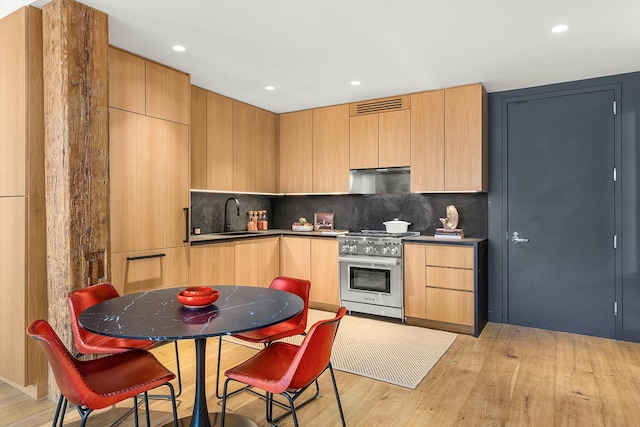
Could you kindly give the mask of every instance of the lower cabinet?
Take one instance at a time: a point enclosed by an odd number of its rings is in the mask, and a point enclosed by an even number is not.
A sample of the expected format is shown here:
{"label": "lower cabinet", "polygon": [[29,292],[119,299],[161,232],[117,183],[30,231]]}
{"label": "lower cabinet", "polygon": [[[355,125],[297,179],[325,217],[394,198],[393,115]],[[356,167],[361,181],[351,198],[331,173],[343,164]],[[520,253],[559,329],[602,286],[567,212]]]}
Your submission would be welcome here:
{"label": "lower cabinet", "polygon": [[268,287],[273,279],[280,274],[280,236],[275,236],[214,243],[192,246],[190,255],[191,265],[191,285],[242,285]]}
{"label": "lower cabinet", "polygon": [[433,243],[429,244],[409,243],[405,244],[405,314],[408,323],[471,334],[478,336],[487,321],[486,245],[484,240],[476,242],[453,244]]}
{"label": "lower cabinet", "polygon": [[148,251],[141,251],[118,253],[112,253],[112,283],[120,294],[145,291],[165,287],[172,287],[187,286],[189,282],[189,248],[185,246]]}
{"label": "lower cabinet", "polygon": [[311,284],[310,295],[310,307],[334,311],[340,306],[339,286],[338,243],[336,239],[328,238],[312,238],[292,236],[283,236],[281,246],[281,275],[309,280]]}

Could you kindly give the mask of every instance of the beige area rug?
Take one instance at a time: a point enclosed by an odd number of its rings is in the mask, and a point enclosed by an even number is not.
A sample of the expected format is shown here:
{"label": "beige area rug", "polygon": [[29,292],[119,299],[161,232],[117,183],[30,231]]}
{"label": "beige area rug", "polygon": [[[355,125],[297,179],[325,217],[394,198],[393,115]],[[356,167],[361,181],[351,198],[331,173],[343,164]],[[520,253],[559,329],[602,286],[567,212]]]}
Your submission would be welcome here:
{"label": "beige area rug", "polygon": [[[415,389],[426,375],[456,339],[456,334],[447,332],[354,316],[346,315],[341,322],[334,345],[331,360],[335,369],[367,377],[408,388]],[[309,329],[316,321],[334,317],[334,313],[310,309],[308,323]],[[263,346],[230,337],[223,337],[227,341],[259,349]],[[282,340],[296,344],[301,344],[303,337],[299,336]]]}

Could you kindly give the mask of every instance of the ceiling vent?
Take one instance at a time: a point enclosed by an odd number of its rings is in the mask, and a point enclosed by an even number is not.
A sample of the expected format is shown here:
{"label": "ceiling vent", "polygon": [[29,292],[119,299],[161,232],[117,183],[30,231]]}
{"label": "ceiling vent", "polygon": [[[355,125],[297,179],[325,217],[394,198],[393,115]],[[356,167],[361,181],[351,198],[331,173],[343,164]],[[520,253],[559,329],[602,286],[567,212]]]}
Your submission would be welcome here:
{"label": "ceiling vent", "polygon": [[410,98],[409,94],[404,96],[392,97],[366,101],[350,104],[350,115],[354,116],[378,113],[392,111],[402,110],[410,108]]}

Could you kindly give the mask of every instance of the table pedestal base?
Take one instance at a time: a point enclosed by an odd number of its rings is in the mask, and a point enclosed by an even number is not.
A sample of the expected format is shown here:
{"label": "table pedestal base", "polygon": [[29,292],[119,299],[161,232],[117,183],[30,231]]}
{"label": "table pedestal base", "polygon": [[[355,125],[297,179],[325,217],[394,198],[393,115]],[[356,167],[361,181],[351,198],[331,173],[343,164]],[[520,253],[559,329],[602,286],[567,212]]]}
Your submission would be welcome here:
{"label": "table pedestal base", "polygon": [[[236,414],[231,413],[227,413],[225,419],[225,427],[257,427],[257,424],[251,420],[243,416]],[[221,426],[221,413],[209,413],[209,419],[211,427],[217,426]],[[178,424],[179,427],[189,427],[191,424],[191,416],[179,419]],[[162,427],[173,427],[173,422],[166,424]]]}

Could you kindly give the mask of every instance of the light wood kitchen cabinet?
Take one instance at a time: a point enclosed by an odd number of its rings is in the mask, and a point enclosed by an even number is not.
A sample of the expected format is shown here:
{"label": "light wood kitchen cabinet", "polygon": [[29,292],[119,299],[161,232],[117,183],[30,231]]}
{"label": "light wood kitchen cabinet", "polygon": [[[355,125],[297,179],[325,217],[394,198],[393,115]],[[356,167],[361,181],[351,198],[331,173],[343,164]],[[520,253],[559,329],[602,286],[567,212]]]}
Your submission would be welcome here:
{"label": "light wood kitchen cabinet", "polygon": [[109,106],[115,108],[189,125],[190,83],[189,75],[184,73],[113,47],[109,47]]}
{"label": "light wood kitchen cabinet", "polygon": [[190,267],[190,283],[194,286],[219,285],[226,285],[235,284],[235,247],[234,242],[224,242],[220,243],[192,246],[190,252],[190,258],[191,262]]}
{"label": "light wood kitchen cabinet", "polygon": [[406,95],[404,96],[354,103],[350,105],[350,169],[356,169],[386,167],[401,167],[410,165],[411,134],[410,129],[411,119],[410,102],[411,98]]}
{"label": "light wood kitchen cabinet", "polygon": [[311,240],[311,278],[310,301],[314,301],[314,306],[318,308],[323,308],[335,311],[339,307],[340,303],[338,248],[338,240],[329,238],[315,238]]}
{"label": "light wood kitchen cabinet", "polygon": [[189,247],[184,246],[151,250],[119,253],[112,253],[112,283],[119,293],[124,294],[143,291],[165,287],[182,286],[189,286]]}
{"label": "light wood kitchen cabinet", "polygon": [[206,97],[206,184],[205,188],[210,190],[233,191],[234,187],[234,174],[233,170],[234,164],[234,100],[211,92],[207,92]]}
{"label": "light wood kitchen cabinet", "polygon": [[281,275],[303,279],[310,280],[311,284],[310,293],[310,305],[315,308],[330,310],[336,310],[340,305],[339,285],[338,243],[336,239],[326,238],[311,238],[295,236],[283,236],[281,246]]}
{"label": "light wood kitchen cabinet", "polygon": [[486,323],[486,270],[484,266],[486,242],[482,240],[476,244],[425,244],[405,243],[405,315],[409,323],[414,323],[424,326],[445,329],[477,336]]}
{"label": "light wood kitchen cabinet", "polygon": [[279,118],[279,192],[284,193],[309,193],[313,191],[312,185],[313,125],[313,110],[305,110],[296,112],[281,114]]}
{"label": "light wood kitchen cabinet", "polygon": [[146,115],[170,121],[186,124],[190,124],[189,104],[190,106],[190,80],[188,75],[160,64],[146,60],[145,87]]}
{"label": "light wood kitchen cabinet", "polygon": [[311,238],[292,236],[283,236],[281,240],[281,275],[284,276],[307,280],[311,280]]}
{"label": "light wood kitchen cabinet", "polygon": [[277,193],[278,162],[277,129],[278,118],[276,114],[260,109],[256,109],[257,141],[255,149],[257,169],[256,170],[255,191],[259,193]]}
{"label": "light wood kitchen cabinet", "polygon": [[109,106],[115,108],[145,115],[146,107],[145,95],[146,91],[145,84],[146,63],[145,59],[113,47],[109,47],[108,53],[109,75]]}
{"label": "light wood kitchen cabinet", "polygon": [[349,189],[349,106],[345,104],[335,106],[313,109],[312,156],[312,192],[317,193],[346,193]]}
{"label": "light wood kitchen cabinet", "polygon": [[39,318],[48,319],[48,306],[46,260],[46,236],[44,158],[44,118],[42,69],[42,14],[38,8],[24,7],[0,19],[0,124],[0,253],[0,323],[2,330],[0,337],[0,380],[17,388],[34,398],[46,397],[48,388],[46,361],[37,342],[28,338],[25,331],[31,321]]}
{"label": "light wood kitchen cabinet", "polygon": [[190,188],[197,189],[207,189],[207,91],[201,88],[195,86],[191,86],[191,107],[190,130],[190,167],[191,171]]}
{"label": "light wood kitchen cabinet", "polygon": [[280,236],[252,239],[244,239],[235,241],[235,283],[238,285],[268,287],[274,278],[280,275]]}
{"label": "light wood kitchen cabinet", "polygon": [[[189,129],[186,125],[110,108],[110,156],[111,232],[113,275],[113,285],[124,293],[141,290],[143,286],[170,286],[188,283],[188,220],[189,194]],[[167,254],[156,259],[139,259],[138,257],[152,254]]]}
{"label": "light wood kitchen cabinet", "polygon": [[255,192],[256,186],[256,169],[257,125],[256,108],[247,104],[236,101],[234,101],[233,105],[234,141],[233,148],[234,152],[233,163],[233,167],[234,191],[247,192]]}
{"label": "light wood kitchen cabinet", "polygon": [[420,192],[438,192],[442,191],[465,192],[478,192],[487,191],[488,128],[487,113],[487,95],[481,83],[435,91],[415,94],[411,96],[412,113],[411,118],[411,191]]}

